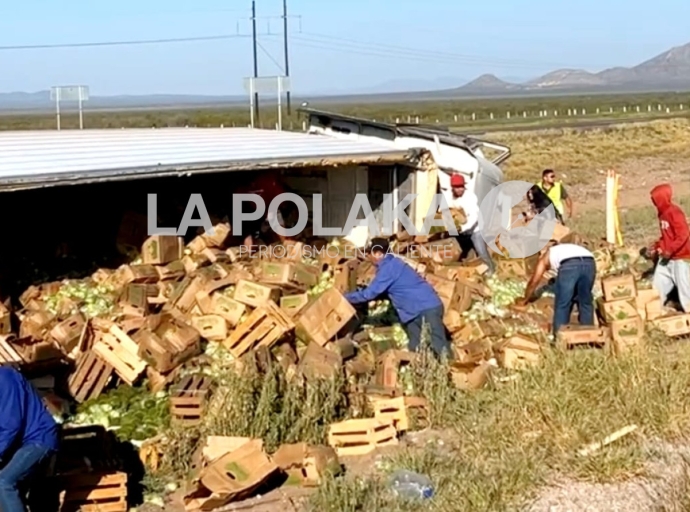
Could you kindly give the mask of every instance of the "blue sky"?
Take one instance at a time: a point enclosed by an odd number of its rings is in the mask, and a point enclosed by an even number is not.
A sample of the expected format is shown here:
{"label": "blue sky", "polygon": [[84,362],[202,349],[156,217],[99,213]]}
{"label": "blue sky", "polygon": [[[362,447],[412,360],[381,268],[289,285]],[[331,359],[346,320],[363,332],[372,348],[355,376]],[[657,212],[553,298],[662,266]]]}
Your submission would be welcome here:
{"label": "blue sky", "polygon": [[[635,0],[582,0],[575,2],[540,0],[394,0],[287,0],[291,15],[301,15],[301,22],[292,18],[291,70],[293,91],[306,93],[363,90],[388,82],[441,87],[488,72],[503,77],[530,78],[560,67],[581,67],[594,71],[617,65],[630,66],[675,46],[690,42],[690,2],[686,0],[658,0],[652,3]],[[242,78],[252,73],[251,40],[248,36],[219,41],[152,45],[18,51],[0,50],[0,92],[44,90],[55,84],[88,84],[95,95],[158,93],[242,94]],[[251,34],[249,0],[121,0],[114,2],[75,0],[5,0],[0,3],[0,46],[187,37],[227,34]],[[282,64],[282,0],[257,0],[258,29],[260,34],[260,75],[283,74],[266,53]]]}

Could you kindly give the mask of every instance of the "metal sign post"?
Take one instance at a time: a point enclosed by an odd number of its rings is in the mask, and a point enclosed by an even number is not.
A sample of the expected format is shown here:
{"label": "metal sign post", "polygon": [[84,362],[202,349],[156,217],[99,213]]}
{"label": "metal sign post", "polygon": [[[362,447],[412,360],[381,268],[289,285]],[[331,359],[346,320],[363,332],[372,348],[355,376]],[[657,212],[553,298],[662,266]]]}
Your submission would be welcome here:
{"label": "metal sign post", "polygon": [[254,109],[254,97],[260,93],[268,94],[277,93],[277,98],[278,118],[277,129],[282,131],[282,94],[290,91],[290,81],[289,77],[283,76],[271,76],[269,77],[249,77],[244,79],[244,87],[250,96],[250,117],[251,127],[255,128]]}
{"label": "metal sign post", "polygon": [[83,102],[89,100],[89,90],[88,86],[56,86],[51,88],[51,100],[55,101],[56,105],[57,130],[61,129],[60,101],[75,101],[78,103],[79,115],[79,121],[80,129],[84,129],[83,114]]}

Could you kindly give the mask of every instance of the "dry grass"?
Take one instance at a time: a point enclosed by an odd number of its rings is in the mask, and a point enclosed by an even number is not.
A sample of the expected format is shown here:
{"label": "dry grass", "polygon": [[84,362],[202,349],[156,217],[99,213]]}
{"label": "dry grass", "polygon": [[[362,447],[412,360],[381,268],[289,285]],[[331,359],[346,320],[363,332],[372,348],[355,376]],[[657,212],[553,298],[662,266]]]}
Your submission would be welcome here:
{"label": "dry grass", "polygon": [[192,454],[207,435],[252,437],[262,439],[267,450],[272,453],[283,443],[307,442],[314,444],[324,444],[326,440],[326,429],[329,424],[354,415],[355,410],[348,401],[345,379],[340,377],[307,381],[296,376],[289,378],[281,365],[269,360],[267,367],[260,366],[255,358],[249,357],[244,360],[242,371],[234,367],[223,368],[217,379],[217,389],[208,407],[204,423],[198,427],[188,428],[173,428],[166,433],[168,440],[160,472],[150,476],[150,487],[155,488],[160,481],[177,481],[186,479],[191,469]]}
{"label": "dry grass", "polygon": [[657,156],[674,158],[690,156],[690,119],[675,119],[644,123],[626,124],[591,130],[565,129],[523,132],[499,132],[491,133],[490,139],[509,144],[514,154],[503,167],[510,179],[533,179],[541,170],[551,167],[569,175],[569,182],[573,184],[582,183],[600,178],[597,171],[617,165],[631,158]]}
{"label": "dry grass", "polygon": [[[389,470],[404,468],[426,473],[436,484],[436,497],[422,506],[398,503],[385,492],[385,474],[366,482],[345,478],[326,484],[312,500],[311,510],[346,512],[360,510],[496,511],[515,509],[556,474],[592,481],[611,481],[639,474],[643,469],[646,455],[642,448],[648,439],[677,439],[690,425],[690,346],[681,346],[672,353],[667,349],[668,341],[651,333],[648,347],[641,353],[618,358],[609,357],[600,351],[548,352],[539,367],[520,373],[518,379],[469,394],[460,393],[439,379],[443,372],[433,370],[425,386],[435,390],[429,397],[438,417],[456,431],[454,441],[403,451],[387,462]],[[576,455],[577,449],[630,424],[637,424],[641,430],[585,459]]]}

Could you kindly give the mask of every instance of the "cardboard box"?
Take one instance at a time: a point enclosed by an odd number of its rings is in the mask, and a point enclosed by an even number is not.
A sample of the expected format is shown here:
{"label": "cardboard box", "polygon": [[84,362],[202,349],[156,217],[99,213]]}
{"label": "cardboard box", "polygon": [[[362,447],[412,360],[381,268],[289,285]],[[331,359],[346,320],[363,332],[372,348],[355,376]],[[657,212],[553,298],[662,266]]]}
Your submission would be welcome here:
{"label": "cardboard box", "polygon": [[210,302],[210,313],[221,316],[232,326],[237,326],[247,309],[246,305],[216,291],[211,297]]}
{"label": "cardboard box", "polygon": [[461,365],[476,365],[490,358],[492,353],[492,348],[491,343],[487,338],[482,340],[473,342],[458,346],[454,346],[455,359],[454,362]]}
{"label": "cardboard box", "polygon": [[527,258],[519,259],[510,259],[502,258],[497,261],[497,275],[502,278],[522,278],[529,277],[533,271],[539,258],[539,254],[536,254]]}
{"label": "cardboard box", "polygon": [[644,327],[644,321],[638,316],[620,320],[612,321],[610,326],[613,343],[613,349],[616,354],[621,354],[625,352],[638,347],[642,345],[645,330]]}
{"label": "cardboard box", "polygon": [[252,495],[274,474],[278,471],[278,466],[270,460],[263,448],[263,442],[259,440],[251,440],[238,448],[220,457],[211,463],[201,471],[198,487],[183,498],[187,510],[211,511],[234,501],[244,500]]}
{"label": "cardboard box", "polygon": [[329,379],[335,376],[341,371],[343,362],[341,355],[338,352],[322,347],[315,343],[310,343],[302,356],[298,367],[302,374],[308,379],[316,379],[320,378]]}
{"label": "cardboard box", "polygon": [[624,299],[606,302],[601,298],[597,300],[597,305],[599,313],[603,321],[608,324],[611,322],[640,317],[637,307],[637,303],[634,298]]}
{"label": "cardboard box", "polygon": [[168,264],[183,257],[184,251],[183,239],[181,237],[169,235],[153,235],[143,243],[141,253],[143,263],[157,265]]}
{"label": "cardboard box", "polygon": [[321,274],[320,268],[311,265],[307,265],[300,262],[292,263],[292,269],[290,279],[290,283],[298,287],[308,289],[318,284]]}
{"label": "cardboard box", "polygon": [[520,369],[538,364],[541,356],[541,347],[539,343],[531,337],[521,334],[517,334],[500,344],[498,351],[498,362],[502,367],[512,369]]}
{"label": "cardboard box", "polygon": [[456,238],[451,237],[427,243],[421,246],[421,252],[424,257],[441,264],[456,262],[461,258],[462,251]]}
{"label": "cardboard box", "polygon": [[446,279],[433,274],[427,274],[425,277],[427,281],[431,284],[434,289],[443,303],[446,310],[452,308],[455,301],[460,293],[461,287],[457,281]]}
{"label": "cardboard box", "polygon": [[476,366],[464,366],[454,365],[451,369],[451,378],[453,383],[458,389],[465,390],[470,390],[479,389],[485,386],[489,379],[492,368],[488,362],[483,362]]}
{"label": "cardboard box", "polygon": [[276,284],[289,284],[293,269],[291,264],[287,263],[278,263],[270,261],[263,261],[261,264],[261,280],[263,283]]}
{"label": "cardboard box", "polygon": [[[119,303],[127,313],[128,316],[144,316],[148,314],[149,310],[149,292],[147,286],[149,285],[130,283],[124,289],[121,295]],[[156,285],[156,290],[158,293],[158,286]]]}
{"label": "cardboard box", "polygon": [[289,316],[294,317],[307,305],[309,301],[309,297],[307,293],[302,293],[304,294],[290,295],[281,297],[280,302],[280,308],[284,310]]}
{"label": "cardboard box", "polygon": [[288,475],[287,485],[317,486],[321,484],[323,477],[328,473],[336,477],[341,471],[336,451],[331,447],[325,446],[314,446],[303,443],[288,445],[281,445],[271,458],[278,467]]}
{"label": "cardboard box", "polygon": [[237,301],[252,307],[258,307],[270,301],[279,302],[281,294],[281,290],[275,287],[252,282],[247,280],[242,279],[237,282],[234,292],[233,298]]}
{"label": "cardboard box", "polygon": [[355,310],[340,292],[331,288],[304,307],[297,317],[296,328],[296,333],[299,338],[306,341],[318,343],[323,346],[334,337],[356,314]]}
{"label": "cardboard box", "polygon": [[205,282],[200,276],[193,278],[187,277],[175,285],[168,301],[163,307],[163,311],[168,311],[176,309],[183,313],[188,313],[196,305],[196,296],[200,291],[204,290]]}
{"label": "cardboard box", "polygon": [[649,289],[637,289],[636,305],[639,316],[645,320],[653,320],[663,315],[663,310],[659,294],[653,287]]}
{"label": "cardboard box", "polygon": [[200,335],[193,327],[180,324],[173,320],[167,320],[154,331],[142,329],[133,334],[132,338],[138,346],[137,355],[161,373],[167,373],[191,358],[201,353]]}
{"label": "cardboard box", "polygon": [[67,354],[71,354],[74,349],[77,348],[79,342],[87,326],[87,321],[81,313],[77,313],[56,325],[50,332],[51,337],[62,349]]}
{"label": "cardboard box", "polygon": [[222,316],[210,314],[212,315],[206,315],[194,317],[192,319],[192,326],[199,332],[200,336],[208,340],[215,341],[222,341],[228,336],[227,322]]}
{"label": "cardboard box", "polygon": [[181,260],[176,260],[165,265],[155,267],[159,275],[159,280],[164,281],[176,281],[184,278],[186,272],[184,265]]}
{"label": "cardboard box", "polygon": [[651,323],[653,325],[664,332],[668,337],[682,336],[690,333],[690,314],[678,314],[674,315],[668,316],[658,318]]}
{"label": "cardboard box", "polygon": [[657,319],[663,316],[664,310],[660,299],[658,298],[645,304],[645,319],[648,321],[652,321]]}
{"label": "cardboard box", "polygon": [[[214,233],[212,234],[204,232],[198,236],[205,242],[206,247],[222,247],[225,241],[231,232],[231,225],[227,222],[222,222],[224,223],[219,223],[212,226]],[[204,230],[201,227],[200,230]]]}
{"label": "cardboard box", "polygon": [[636,286],[634,276],[629,274],[618,276],[613,276],[602,279],[602,289],[605,301],[611,301],[625,299],[634,299],[637,294]]}

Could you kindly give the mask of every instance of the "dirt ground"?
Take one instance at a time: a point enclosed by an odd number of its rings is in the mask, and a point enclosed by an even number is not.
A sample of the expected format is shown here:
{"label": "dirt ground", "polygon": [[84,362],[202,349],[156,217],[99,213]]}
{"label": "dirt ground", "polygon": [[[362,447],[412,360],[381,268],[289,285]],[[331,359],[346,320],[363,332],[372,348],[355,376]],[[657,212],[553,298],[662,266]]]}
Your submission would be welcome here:
{"label": "dirt ground", "polygon": [[[629,209],[651,205],[650,196],[650,191],[655,185],[666,182],[673,185],[675,198],[690,196],[690,160],[671,160],[654,157],[627,160],[615,168],[620,175],[619,208],[624,209]],[[575,203],[575,211],[576,215],[589,211],[605,209],[606,178],[605,171],[601,171],[590,183],[568,187],[568,178],[567,174],[560,177],[571,194]]]}

